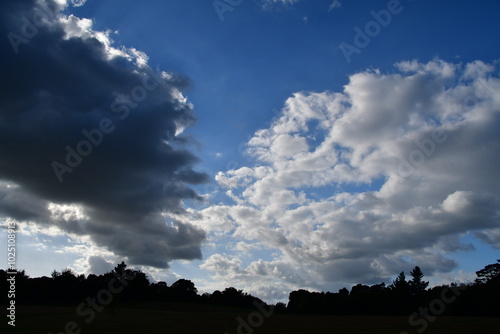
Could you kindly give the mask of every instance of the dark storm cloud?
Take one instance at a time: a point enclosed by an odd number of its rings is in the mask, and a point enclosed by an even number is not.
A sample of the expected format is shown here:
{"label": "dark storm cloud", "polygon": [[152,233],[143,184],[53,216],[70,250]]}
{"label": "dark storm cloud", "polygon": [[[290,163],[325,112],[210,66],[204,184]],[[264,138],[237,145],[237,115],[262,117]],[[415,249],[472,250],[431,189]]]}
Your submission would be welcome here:
{"label": "dark storm cloud", "polygon": [[[129,49],[112,56],[108,45],[91,34],[66,34],[75,27],[78,19],[70,16],[64,20],[57,16],[57,11],[48,12],[46,8],[57,8],[56,4],[49,1],[43,10],[35,0],[1,1],[0,46],[2,88],[0,92],[0,179],[4,181],[0,189],[0,214],[11,218],[58,226],[67,232],[90,236],[97,244],[108,247],[119,255],[128,257],[136,263],[166,267],[168,260],[201,258],[200,245],[205,237],[204,233],[188,225],[177,223],[167,227],[162,212],[182,212],[182,199],[199,199],[198,195],[187,185],[204,183],[208,176],[193,169],[198,160],[186,147],[187,139],[175,134],[195,121],[192,107],[179,96],[179,92],[186,88],[189,80],[179,76],[160,74],[134,60]],[[74,219],[58,218],[48,208],[49,203],[76,204],[83,208],[85,219],[78,217]]]}

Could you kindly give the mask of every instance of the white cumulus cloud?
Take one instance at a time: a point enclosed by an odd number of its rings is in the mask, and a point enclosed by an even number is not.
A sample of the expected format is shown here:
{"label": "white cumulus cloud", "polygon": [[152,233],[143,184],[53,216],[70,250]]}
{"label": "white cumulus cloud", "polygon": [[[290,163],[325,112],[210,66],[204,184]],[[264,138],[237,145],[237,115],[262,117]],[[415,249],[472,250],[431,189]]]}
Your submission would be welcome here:
{"label": "white cumulus cloud", "polygon": [[[351,75],[342,92],[296,93],[287,100],[280,116],[270,127],[256,131],[247,144],[247,153],[255,159],[255,164],[218,173],[216,179],[236,203],[213,205],[198,212],[191,221],[213,233],[221,233],[236,239],[239,249],[257,252],[254,245],[274,256],[243,265],[238,258],[225,259],[214,257],[208,258],[202,268],[245,286],[250,281],[273,281],[289,290],[301,287],[332,289],[338,284],[387,282],[390,276],[418,264],[427,275],[447,273],[458,265],[445,254],[459,250],[471,250],[471,245],[460,244],[460,236],[474,230],[481,241],[498,246],[500,183],[498,173],[500,142],[500,83],[495,66],[478,61],[462,65],[436,59],[426,63],[411,61],[396,64],[396,71],[386,74],[374,69]],[[252,249],[243,247],[243,243],[252,244]]]}

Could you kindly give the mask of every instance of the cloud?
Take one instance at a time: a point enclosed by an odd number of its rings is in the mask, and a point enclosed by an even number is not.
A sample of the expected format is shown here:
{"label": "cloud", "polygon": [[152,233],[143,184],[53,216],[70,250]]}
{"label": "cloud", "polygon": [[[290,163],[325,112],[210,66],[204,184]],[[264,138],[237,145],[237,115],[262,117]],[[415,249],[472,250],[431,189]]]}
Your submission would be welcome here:
{"label": "cloud", "polygon": [[213,273],[213,277],[219,286],[212,287],[220,289],[237,284],[244,288],[245,292],[271,301],[284,300],[287,298],[289,291],[284,283],[278,278],[286,276],[291,280],[297,277],[290,269],[278,262],[267,262],[260,259],[252,263],[246,267],[243,267],[242,261],[235,257],[219,254],[214,254],[206,259],[204,263],[199,267]]}
{"label": "cloud", "polygon": [[248,249],[251,254],[274,253],[273,258],[242,263],[238,252],[230,259],[210,258],[203,267],[219,277],[226,275],[243,286],[250,280],[275,281],[290,289],[312,287],[321,290],[333,290],[345,284],[388,282],[393,275],[418,265],[429,275],[446,273],[456,268],[457,263],[445,255],[451,252],[472,250],[472,245],[460,243],[460,237],[471,231],[477,231],[479,239],[498,247],[499,214],[500,200],[498,172],[500,144],[500,83],[495,66],[478,61],[462,65],[436,59],[426,63],[412,61],[396,64],[396,71],[386,74],[376,70],[368,70],[351,75],[342,92],[297,93],[287,100],[280,116],[270,127],[256,131],[247,144],[247,154],[254,159],[254,165],[217,173],[216,180],[235,203],[213,205],[196,213],[191,220],[209,233],[221,233],[236,239],[239,249],[245,249],[242,244],[259,245],[259,250]]}
{"label": "cloud", "polygon": [[195,121],[193,107],[181,93],[190,82],[182,76],[152,70],[147,64],[147,55],[135,49],[114,46],[109,32],[94,31],[90,20],[64,14],[66,2],[24,1],[2,2],[0,31],[3,37],[0,47],[4,87],[0,92],[2,104],[0,111],[0,214],[22,222],[31,222],[44,226],[56,227],[67,233],[90,237],[96,245],[106,247],[117,255],[128,258],[130,263],[167,267],[170,260],[201,258],[200,248],[206,233],[189,224],[176,221],[166,223],[166,212],[184,212],[182,200],[202,198],[189,186],[206,182],[207,176],[194,170],[199,159],[188,150],[190,139],[181,132]]}
{"label": "cloud", "polygon": [[476,232],[476,236],[486,243],[491,245],[496,249],[500,249],[500,228],[496,228],[498,229],[493,229],[486,231],[482,231]]}
{"label": "cloud", "polygon": [[88,0],[71,0],[71,5],[75,7],[79,7],[83,6],[86,2]]}
{"label": "cloud", "polygon": [[113,269],[113,264],[100,257],[99,257],[94,256],[89,258],[90,270],[91,273],[94,273],[98,275],[98,274],[108,272],[112,269]]}

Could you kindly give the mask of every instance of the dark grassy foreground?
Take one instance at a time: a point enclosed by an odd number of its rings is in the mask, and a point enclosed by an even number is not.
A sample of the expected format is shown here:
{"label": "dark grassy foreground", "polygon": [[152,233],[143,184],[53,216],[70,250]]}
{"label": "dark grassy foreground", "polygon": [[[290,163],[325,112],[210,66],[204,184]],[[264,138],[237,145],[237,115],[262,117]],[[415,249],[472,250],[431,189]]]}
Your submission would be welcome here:
{"label": "dark grassy foreground", "polygon": [[[415,334],[420,327],[411,327],[408,322],[408,317],[386,316],[326,316],[274,314],[264,320],[262,326],[248,331],[244,329],[238,332],[238,316],[246,319],[254,310],[204,306],[188,304],[137,304],[129,305],[107,306],[102,312],[96,313],[95,319],[87,325],[85,318],[77,315],[74,307],[26,306],[18,306],[15,329],[5,324],[7,317],[3,316],[0,333],[52,333],[66,333],[65,325],[70,321],[74,321],[78,324],[77,328],[70,329],[67,333],[76,334],[121,333],[119,334],[156,333],[216,334],[251,333],[296,334],[313,333],[345,333],[398,334],[403,331]],[[436,333],[468,334],[473,333],[499,333],[500,325],[500,318],[462,317],[447,317],[443,316],[430,323],[424,332],[429,334]]]}

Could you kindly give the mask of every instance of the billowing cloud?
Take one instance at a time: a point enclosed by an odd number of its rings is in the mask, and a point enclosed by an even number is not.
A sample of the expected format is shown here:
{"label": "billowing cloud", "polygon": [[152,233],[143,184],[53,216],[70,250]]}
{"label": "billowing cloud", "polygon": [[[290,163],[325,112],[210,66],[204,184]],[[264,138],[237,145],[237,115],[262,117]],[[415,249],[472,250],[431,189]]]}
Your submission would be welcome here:
{"label": "billowing cloud", "polygon": [[[201,199],[189,186],[206,182],[206,175],[195,170],[198,159],[188,150],[189,138],[182,135],[183,130],[195,121],[193,107],[181,93],[189,83],[185,77],[152,70],[147,64],[147,55],[135,49],[114,46],[109,32],[94,31],[91,20],[64,14],[65,1],[24,0],[2,2],[0,6],[1,62],[1,74],[4,85],[0,93],[2,104],[0,112],[0,214],[18,221],[53,227],[77,236],[90,236],[93,242],[136,264],[166,267],[171,260],[201,258],[200,246],[205,238],[205,232],[187,223],[173,221],[167,224],[166,212],[183,212],[183,199]],[[71,1],[76,6],[85,1]]]}
{"label": "billowing cloud", "polygon": [[[279,281],[290,289],[311,286],[321,289],[331,289],[339,284],[387,282],[393,275],[419,264],[427,275],[447,273],[457,267],[457,263],[446,255],[452,252],[470,250],[473,245],[460,243],[460,237],[471,231],[477,232],[480,239],[498,247],[500,184],[498,172],[500,145],[500,81],[495,66],[478,61],[463,65],[448,63],[437,59],[426,63],[412,61],[398,63],[393,73],[385,74],[377,70],[370,70],[351,75],[342,92],[298,93],[288,99],[280,117],[268,128],[256,131],[247,144],[247,152],[255,161],[255,165],[217,173],[216,180],[235,204],[213,205],[193,215],[193,220],[208,231],[222,233],[239,241],[233,258],[211,256],[202,267],[219,277],[224,276],[245,286],[249,280]],[[265,252],[274,254],[272,258],[249,263],[239,261],[252,252],[257,257]],[[243,243],[261,246],[257,251],[237,252]]]}

